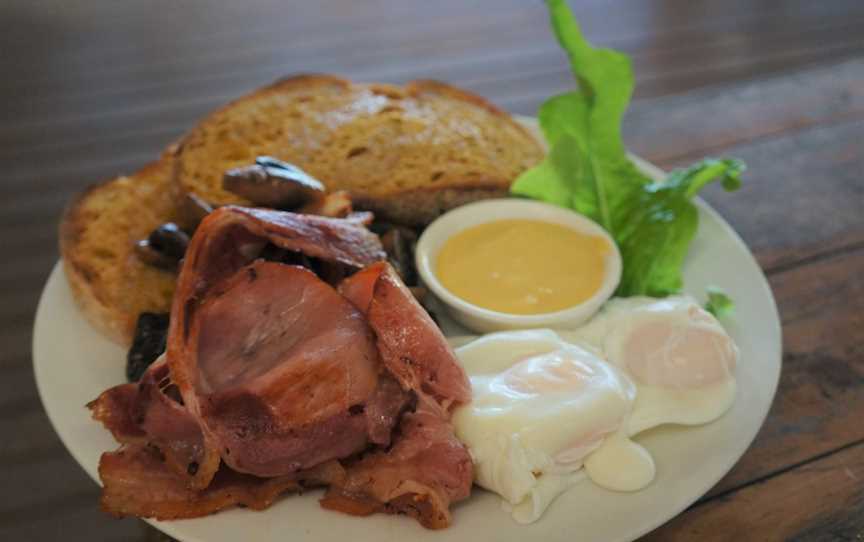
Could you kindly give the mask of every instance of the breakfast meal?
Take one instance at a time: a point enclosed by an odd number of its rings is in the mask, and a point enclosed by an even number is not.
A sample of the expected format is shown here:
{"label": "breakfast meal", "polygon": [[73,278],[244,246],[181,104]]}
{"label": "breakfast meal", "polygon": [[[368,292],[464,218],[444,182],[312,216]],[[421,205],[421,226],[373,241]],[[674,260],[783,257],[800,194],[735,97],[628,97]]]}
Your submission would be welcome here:
{"label": "breakfast meal", "polygon": [[[707,160],[656,181],[631,162],[621,139],[620,123],[634,86],[629,58],[588,44],[563,0],[548,0],[553,29],[570,60],[579,89],[546,100],[539,112],[543,141],[524,124],[479,97],[447,84],[424,80],[402,86],[354,83],[328,74],[291,76],[247,95],[208,115],[152,165],[89,189],[69,205],[59,229],[65,278],[81,313],[103,335],[127,347],[127,381],[108,388],[86,406],[120,445],[100,458],[101,509],[110,514],[168,520],[201,517],[235,506],[265,510],[282,495],[320,488],[322,508],[358,516],[378,513],[408,515],[428,529],[446,528],[455,521],[450,505],[469,499],[474,485],[497,494],[518,524],[537,521],[558,495],[583,482],[626,493],[651,485],[656,469],[651,451],[633,438],[663,424],[700,425],[721,417],[735,401],[738,347],[718,319],[733,306],[722,290],[711,288],[707,305],[682,293],[682,267],[700,219],[692,198],[712,180],[735,190],[744,165],[734,159]],[[456,329],[464,336],[456,348],[447,339]]]}

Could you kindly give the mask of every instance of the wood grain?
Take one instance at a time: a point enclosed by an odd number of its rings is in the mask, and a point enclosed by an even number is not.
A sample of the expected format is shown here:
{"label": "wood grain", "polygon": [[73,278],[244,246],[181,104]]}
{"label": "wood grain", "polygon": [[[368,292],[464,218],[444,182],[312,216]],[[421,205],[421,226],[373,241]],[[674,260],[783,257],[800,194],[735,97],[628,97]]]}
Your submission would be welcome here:
{"label": "wood grain", "polygon": [[667,542],[701,540],[732,541],[778,541],[789,540],[860,541],[864,535],[864,441],[822,457],[765,481],[751,485],[729,496],[698,505],[642,539],[645,542]]}
{"label": "wood grain", "polygon": [[[710,186],[704,193],[705,198],[725,217],[731,222],[758,256],[760,263],[767,269],[781,268],[818,255],[860,246],[864,241],[864,222],[861,218],[864,205],[864,156],[860,151],[860,142],[864,134],[864,122],[854,119],[830,124],[822,124],[725,148],[717,148],[713,154],[733,156],[743,159],[749,168],[744,185],[737,193],[725,193],[719,186]],[[691,163],[690,159],[665,164],[680,166]]]}
{"label": "wood grain", "polygon": [[[0,270],[0,431],[15,438],[0,440],[0,540],[154,540],[152,533],[133,520],[112,521],[96,509],[97,489],[61,445],[40,408],[29,363],[32,322],[39,293],[56,258],[56,222],[67,200],[85,185],[139,168],[214,106],[290,72],[330,71],[361,80],[400,82],[419,77],[437,77],[474,90],[514,112],[532,114],[545,97],[573,87],[563,56],[550,35],[542,3],[517,0],[406,2],[387,0],[296,2],[273,0],[215,4],[207,1],[81,2],[14,0],[0,3],[0,148],[0,241],[5,257]],[[571,3],[591,40],[624,50],[634,58],[638,98],[626,120],[625,132],[632,149],[669,168],[711,154],[732,154],[751,165],[743,190],[731,195],[711,188],[706,196],[757,252],[776,293],[784,323],[785,370],[776,403],[752,449],[702,503],[650,536],[648,540],[741,539],[862,540],[862,426],[855,413],[863,411],[864,305],[864,154],[860,153],[864,123],[864,3],[857,0],[711,0],[587,0]]]}
{"label": "wood grain", "polygon": [[858,58],[844,62],[831,64],[772,78],[750,81],[742,84],[717,86],[687,95],[637,101],[625,117],[624,132],[633,151],[655,163],[666,165],[699,159],[703,156],[721,152],[743,141],[751,143],[758,139],[777,137],[785,132],[796,131],[822,124],[859,120],[864,116],[864,60]]}
{"label": "wood grain", "polygon": [[[570,87],[573,82],[559,50],[546,29],[542,10],[523,2],[484,16],[470,13],[447,25],[419,25],[421,18],[406,27],[396,25],[386,32],[358,33],[306,40],[302,34],[285,31],[227,51],[200,49],[200,42],[177,39],[178,54],[151,60],[156,65],[124,62],[122,58],[80,66],[58,62],[59,72],[33,74],[40,89],[47,83],[40,77],[61,77],[64,86],[44,99],[32,93],[26,76],[10,81],[11,106],[23,101],[27,107],[10,107],[10,111],[28,112],[25,117],[7,119],[0,141],[6,145],[60,145],[97,136],[104,141],[157,125],[167,133],[178,134],[207,110],[232,97],[292,71],[332,71],[365,80],[403,81],[415,77],[441,77],[477,91],[520,113],[532,113],[543,98]],[[764,64],[775,64],[775,68],[813,61],[819,49],[832,56],[855,53],[864,23],[864,10],[841,18],[807,17],[790,10],[789,18],[797,24],[783,25],[784,18],[744,13],[700,17],[692,27],[676,28],[662,38],[650,33],[619,34],[633,25],[630,11],[614,26],[609,22],[593,23],[590,11],[584,26],[602,42],[633,54],[640,80],[639,93],[654,89],[654,95],[701,85],[699,78],[715,78],[728,71],[729,80],[765,72]],[[676,83],[666,89],[663,82],[667,76]],[[94,129],[111,122],[111,132]],[[402,50],[402,58],[393,54],[394,45]],[[750,25],[747,32],[740,31],[741,24]]]}
{"label": "wood grain", "polygon": [[764,427],[747,453],[726,477],[709,493],[709,497],[722,494],[805,461],[809,458],[836,450],[855,442],[864,441],[864,425],[859,421],[864,408],[864,310],[864,274],[850,274],[850,270],[864,269],[864,249],[769,275],[769,279],[782,316],[784,343],[783,371],[775,401]]}

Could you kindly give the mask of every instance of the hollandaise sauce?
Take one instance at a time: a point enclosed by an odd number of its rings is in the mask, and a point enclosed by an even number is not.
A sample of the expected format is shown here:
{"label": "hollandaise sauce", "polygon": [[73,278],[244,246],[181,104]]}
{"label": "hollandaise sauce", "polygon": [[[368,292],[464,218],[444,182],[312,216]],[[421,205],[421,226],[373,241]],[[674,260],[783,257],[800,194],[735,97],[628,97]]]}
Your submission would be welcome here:
{"label": "hollandaise sauce", "polygon": [[445,288],[455,295],[474,305],[499,312],[522,315],[549,313],[573,307],[585,301],[601,288],[605,277],[607,257],[612,249],[606,238],[577,231],[569,227],[544,221],[523,219],[506,219],[473,226],[449,238],[438,253],[435,264],[437,276]]}

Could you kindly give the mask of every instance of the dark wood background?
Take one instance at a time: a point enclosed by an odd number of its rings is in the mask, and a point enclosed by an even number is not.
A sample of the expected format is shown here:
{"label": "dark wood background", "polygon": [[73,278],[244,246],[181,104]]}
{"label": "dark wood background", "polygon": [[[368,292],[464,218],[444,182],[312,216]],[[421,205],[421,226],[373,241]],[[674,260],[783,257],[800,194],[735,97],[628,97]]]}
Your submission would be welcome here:
{"label": "dark wood background", "polygon": [[[30,349],[33,314],[42,285],[57,258],[55,226],[64,203],[85,185],[138,168],[218,104],[281,76],[296,72],[331,72],[366,81],[403,82],[417,77],[442,79],[474,90],[513,112],[532,114],[543,98],[573,85],[564,58],[548,32],[545,9],[539,0],[435,1],[361,0],[220,2],[11,0],[0,4],[0,241],[2,247],[0,333],[0,540],[129,540],[150,537],[137,520],[112,520],[97,511],[97,489],[62,447],[43,412],[33,384]],[[774,409],[752,448],[723,481],[691,509],[646,538],[650,540],[864,540],[864,151],[864,0],[585,0],[572,4],[588,35],[598,43],[624,50],[633,57],[638,80],[636,101],[625,123],[631,149],[664,167],[682,164],[708,154],[732,154],[750,165],[745,188],[732,195],[709,191],[707,198],[749,242],[769,277],[780,307],[784,326],[784,371]]]}

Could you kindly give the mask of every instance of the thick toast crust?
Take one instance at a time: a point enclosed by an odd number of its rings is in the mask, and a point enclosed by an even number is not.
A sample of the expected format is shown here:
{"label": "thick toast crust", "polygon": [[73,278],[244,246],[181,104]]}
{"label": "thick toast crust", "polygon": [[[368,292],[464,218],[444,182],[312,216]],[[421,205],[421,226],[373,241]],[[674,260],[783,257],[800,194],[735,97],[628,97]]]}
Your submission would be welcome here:
{"label": "thick toast crust", "polygon": [[[326,161],[321,159],[322,155],[306,156],[304,148],[293,147],[290,138],[282,134],[278,121],[271,123],[279,127],[279,138],[264,144],[257,142],[244,145],[241,154],[248,154],[247,161],[267,152],[266,144],[285,147],[287,156],[276,156],[292,162],[291,152],[300,154],[298,166],[304,167],[302,156],[310,158],[306,167],[331,190],[347,190],[362,208],[377,211],[382,219],[414,225],[423,225],[449,207],[440,208],[441,202],[471,201],[485,197],[484,193],[504,195],[517,174],[541,160],[543,152],[533,135],[505,112],[481,97],[468,91],[435,80],[416,80],[401,86],[386,84],[355,84],[339,77],[317,74],[306,74],[282,79],[236,100],[205,117],[181,142],[173,178],[181,192],[194,193],[215,204],[250,204],[244,199],[221,189],[220,169],[206,165],[209,152],[215,162],[227,166],[221,159],[236,154],[229,143],[224,148],[215,136],[230,133],[234,120],[242,127],[239,131],[249,131],[249,116],[256,106],[268,100],[286,100],[277,107],[301,107],[290,101],[319,87],[353,96],[347,108],[365,109],[374,99],[367,98],[370,94],[391,101],[381,110],[396,109],[409,102],[409,109],[423,108],[432,100],[445,101],[453,106],[451,116],[442,121],[440,131],[458,143],[453,146],[454,153],[463,152],[450,163],[445,160],[438,162],[446,173],[440,182],[429,182],[434,165],[411,163],[418,171],[415,175],[390,164],[403,156],[397,142],[389,152],[387,143],[371,142],[373,154],[381,158],[379,167],[360,168],[357,173],[344,173],[356,166],[351,153],[328,155]],[[507,132],[506,145],[488,144],[474,155],[476,167],[464,166],[467,151],[458,151],[459,127],[450,128],[453,118],[461,110],[471,113],[487,134],[496,126]],[[394,189],[369,189],[377,183],[376,174],[386,183],[394,171],[404,177]],[[399,113],[387,120],[409,124],[417,121],[413,113]],[[435,122],[437,113],[433,112],[419,122]],[[364,180],[366,186],[357,186],[351,176]],[[476,141],[482,146],[487,135],[479,134]],[[423,208],[425,204],[439,209],[432,213]],[[520,147],[519,156],[514,158],[512,147]],[[416,141],[411,150],[421,157]],[[326,143],[331,141],[329,132],[321,138]],[[459,167],[468,174],[460,178]],[[409,200],[414,208],[405,212]],[[509,159],[508,167],[497,167]],[[355,118],[362,120],[370,118],[361,115]],[[333,110],[322,110],[328,115]]]}
{"label": "thick toast crust", "polygon": [[[167,156],[146,166],[132,175],[118,177],[91,186],[70,202],[64,211],[58,229],[59,245],[64,271],[75,301],[87,320],[102,334],[122,345],[130,345],[138,315],[141,310],[167,311],[170,306],[173,273],[153,268],[138,259],[134,252],[134,240],[145,236],[159,222],[176,220],[176,213],[170,204],[177,197],[160,192],[160,183],[167,190],[173,190],[170,178],[172,157]],[[127,213],[138,205],[147,208],[148,213],[139,220],[125,216],[123,221],[112,227],[111,213]],[[143,188],[149,188],[156,201],[136,201],[145,196]],[[101,245],[93,247],[94,239],[98,239]]]}

